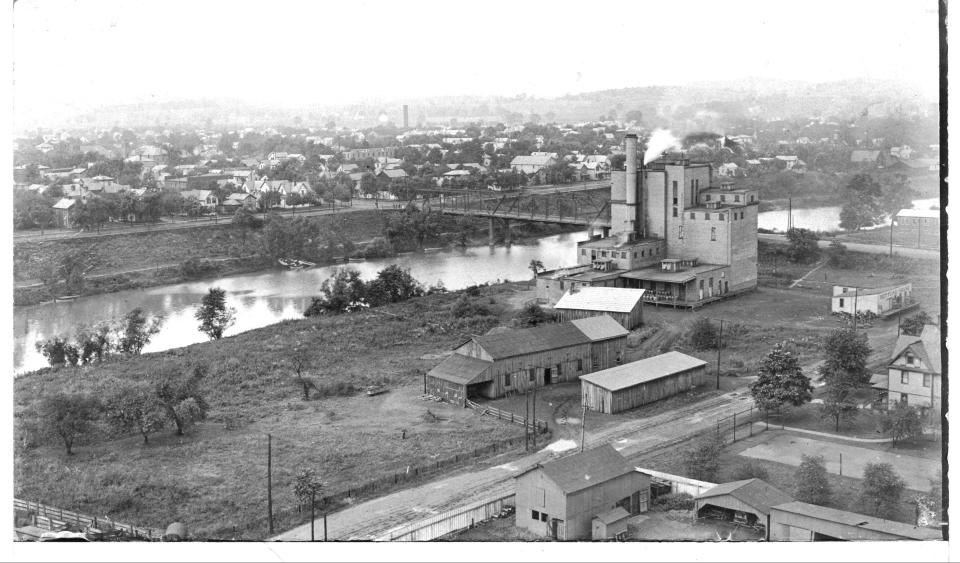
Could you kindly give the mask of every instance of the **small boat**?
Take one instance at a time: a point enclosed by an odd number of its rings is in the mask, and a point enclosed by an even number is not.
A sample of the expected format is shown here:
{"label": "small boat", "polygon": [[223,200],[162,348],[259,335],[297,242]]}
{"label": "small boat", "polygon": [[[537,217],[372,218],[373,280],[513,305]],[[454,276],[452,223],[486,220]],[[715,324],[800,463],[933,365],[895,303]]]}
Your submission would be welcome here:
{"label": "small boat", "polygon": [[69,296],[54,296],[54,302],[61,301],[70,301],[74,300],[80,296],[81,295],[73,295]]}
{"label": "small boat", "polygon": [[290,269],[300,269],[312,267],[316,265],[316,264],[308,261],[293,259],[280,258],[278,261],[281,265]]}
{"label": "small boat", "polygon": [[366,258],[358,257],[351,257],[347,260],[350,262],[362,262],[366,261]]}
{"label": "small boat", "polygon": [[366,393],[367,396],[373,396],[381,394],[388,391],[387,387],[375,385],[367,386]]}

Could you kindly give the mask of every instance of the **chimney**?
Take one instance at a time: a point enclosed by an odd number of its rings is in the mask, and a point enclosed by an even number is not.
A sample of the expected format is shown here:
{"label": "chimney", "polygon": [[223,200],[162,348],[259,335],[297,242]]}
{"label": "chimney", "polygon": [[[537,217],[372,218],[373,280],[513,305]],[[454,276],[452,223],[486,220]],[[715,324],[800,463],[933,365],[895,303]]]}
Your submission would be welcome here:
{"label": "chimney", "polygon": [[641,219],[642,215],[641,211],[642,199],[640,195],[640,186],[638,182],[638,168],[637,164],[638,154],[638,142],[636,134],[631,133],[626,135],[625,140],[625,164],[626,168],[625,183],[625,203],[629,211],[628,219],[630,223],[630,232],[638,234],[641,230]]}

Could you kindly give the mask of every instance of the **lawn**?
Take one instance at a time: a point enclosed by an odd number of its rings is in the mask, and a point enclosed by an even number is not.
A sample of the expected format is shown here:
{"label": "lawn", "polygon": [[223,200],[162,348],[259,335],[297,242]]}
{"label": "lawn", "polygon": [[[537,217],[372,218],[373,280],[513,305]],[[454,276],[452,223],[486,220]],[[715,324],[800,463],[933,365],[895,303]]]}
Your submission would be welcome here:
{"label": "lawn", "polygon": [[[265,535],[266,434],[273,435],[274,474],[274,505],[278,511],[293,506],[291,479],[299,467],[314,467],[322,477],[329,495],[414,466],[466,453],[495,441],[522,435],[522,428],[449,405],[422,401],[422,374],[438,362],[436,354],[450,349],[467,335],[482,332],[500,320],[497,316],[454,322],[446,310],[457,295],[435,295],[353,315],[289,321],[218,341],[81,368],[46,369],[16,378],[17,447],[15,458],[15,496],[146,526],[163,527],[179,518],[197,535],[229,536],[234,525],[256,539]],[[184,373],[201,362],[209,367],[202,392],[210,405],[209,418],[184,437],[173,436],[172,428],[154,436],[146,447],[138,435],[115,436],[104,425],[69,458],[57,442],[36,442],[26,432],[36,399],[52,389],[87,392],[103,397],[123,380],[155,381],[159,374]],[[288,359],[297,346],[305,353],[308,374],[331,395],[302,402],[300,389],[293,379]],[[513,312],[502,304],[513,298],[513,285],[484,288],[483,302],[505,319]],[[385,384],[390,392],[372,397],[351,390],[375,383]]]}

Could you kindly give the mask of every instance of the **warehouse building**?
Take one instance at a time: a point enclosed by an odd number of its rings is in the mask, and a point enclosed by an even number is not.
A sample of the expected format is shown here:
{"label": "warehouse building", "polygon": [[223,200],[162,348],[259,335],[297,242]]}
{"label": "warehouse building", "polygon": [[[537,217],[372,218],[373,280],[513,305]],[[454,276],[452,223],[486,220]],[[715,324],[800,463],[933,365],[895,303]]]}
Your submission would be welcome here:
{"label": "warehouse building", "polygon": [[595,532],[607,536],[625,528],[625,516],[645,512],[649,502],[649,476],[639,472],[609,444],[536,466],[516,477],[516,526],[538,535],[563,540],[590,539]]}
{"label": "warehouse building", "polygon": [[590,317],[606,314],[621,324],[624,328],[631,330],[642,324],[642,307],[645,290],[639,289],[608,287],[584,287],[580,289],[570,291],[560,298],[555,307],[561,321],[565,321]]}
{"label": "warehouse building", "polygon": [[494,329],[485,335],[474,337],[456,348],[453,353],[425,375],[425,392],[463,406],[466,399],[481,397],[493,399],[512,393],[523,393],[533,388],[568,381],[576,381],[580,375],[607,368],[622,361],[629,332],[607,315],[525,329]]}
{"label": "warehouse building", "polygon": [[924,541],[944,539],[940,530],[913,525],[797,501],[771,507],[770,541],[901,541],[905,540]]}
{"label": "warehouse building", "polygon": [[610,414],[632,409],[694,388],[703,383],[707,362],[675,351],[584,375],[580,377],[582,403],[587,409]]}

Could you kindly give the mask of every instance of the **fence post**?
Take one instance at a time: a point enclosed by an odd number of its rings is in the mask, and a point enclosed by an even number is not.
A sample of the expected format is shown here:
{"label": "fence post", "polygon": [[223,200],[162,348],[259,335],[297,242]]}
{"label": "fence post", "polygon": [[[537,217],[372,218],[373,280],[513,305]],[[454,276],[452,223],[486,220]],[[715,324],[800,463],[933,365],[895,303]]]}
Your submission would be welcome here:
{"label": "fence post", "polygon": [[736,412],[734,412],[733,417],[733,443],[737,442],[736,441]]}

